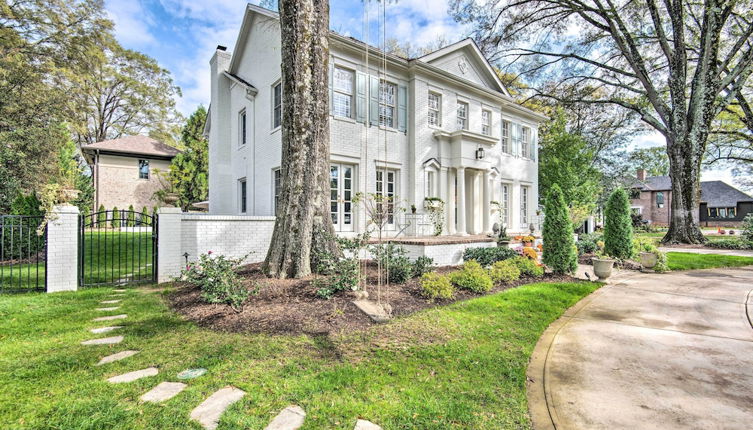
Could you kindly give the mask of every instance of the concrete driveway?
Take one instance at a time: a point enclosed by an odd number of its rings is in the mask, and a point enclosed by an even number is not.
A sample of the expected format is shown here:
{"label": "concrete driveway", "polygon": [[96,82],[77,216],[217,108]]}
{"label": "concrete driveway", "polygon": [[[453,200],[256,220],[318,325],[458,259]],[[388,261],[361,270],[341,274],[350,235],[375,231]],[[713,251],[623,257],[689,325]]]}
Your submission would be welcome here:
{"label": "concrete driveway", "polygon": [[753,429],[753,331],[750,320],[753,316],[753,267],[733,269],[719,269],[662,274],[621,274],[604,287],[572,308],[559,320],[549,327],[536,346],[529,369],[529,404],[534,426],[537,430],[548,429]]}

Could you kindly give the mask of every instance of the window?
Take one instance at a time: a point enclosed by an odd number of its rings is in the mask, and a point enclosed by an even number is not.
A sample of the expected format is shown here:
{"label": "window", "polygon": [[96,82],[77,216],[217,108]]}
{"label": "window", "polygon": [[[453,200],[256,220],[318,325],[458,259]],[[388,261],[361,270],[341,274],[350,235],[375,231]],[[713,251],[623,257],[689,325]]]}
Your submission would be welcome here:
{"label": "window", "polygon": [[641,190],[638,188],[631,188],[629,191],[629,197],[631,200],[640,199],[641,195]]}
{"label": "window", "polygon": [[377,210],[378,218],[385,219],[386,224],[390,225],[394,224],[394,203],[396,183],[396,172],[392,170],[377,170],[376,175]]}
{"label": "window", "polygon": [[502,123],[501,136],[501,149],[503,153],[510,153],[510,125],[511,125],[509,121],[504,121],[503,119]]}
{"label": "window", "polygon": [[379,86],[379,122],[380,126],[395,128],[395,122],[396,101],[397,85],[381,80]]}
{"label": "window", "polygon": [[437,173],[433,171],[428,171],[426,174],[426,184],[425,197],[436,197],[436,182],[435,178]]}
{"label": "window", "polygon": [[463,102],[459,102],[457,106],[457,128],[460,130],[468,130],[468,104]]}
{"label": "window", "polygon": [[245,178],[243,178],[238,181],[239,205],[239,212],[243,214],[247,213],[247,183]]}
{"label": "window", "polygon": [[524,158],[532,158],[531,143],[531,137],[530,128],[522,126],[521,129],[521,156]]}
{"label": "window", "polygon": [[709,217],[714,218],[715,218],[718,216],[717,213],[717,208],[710,208],[708,209],[709,215]]}
{"label": "window", "polygon": [[274,193],[274,214],[278,216],[279,205],[280,201],[281,183],[282,178],[281,177],[281,169],[278,168],[273,171]]}
{"label": "window", "polygon": [[273,96],[272,100],[273,106],[273,130],[281,126],[282,108],[282,90],[281,83],[278,83],[273,86]]}
{"label": "window", "polygon": [[506,228],[509,222],[509,213],[510,191],[510,186],[507,184],[502,184],[501,191],[500,212],[500,219],[502,223]]}
{"label": "window", "polygon": [[730,207],[732,208],[728,208],[728,214],[729,218],[735,218],[736,214],[736,208],[734,207]]}
{"label": "window", "polygon": [[482,110],[482,134],[487,135],[491,135],[491,111],[486,110]]}
{"label": "window", "polygon": [[656,195],[656,199],[657,207],[659,208],[663,208],[664,206],[664,196],[663,192],[657,192]]}
{"label": "window", "polygon": [[526,226],[529,222],[528,211],[529,213],[529,187],[525,186],[521,186],[520,214],[521,224],[522,226]]}
{"label": "window", "polygon": [[353,114],[353,100],[354,78],[354,74],[352,71],[336,67],[334,70],[333,83],[333,115],[343,117],[352,118]]}
{"label": "window", "polygon": [[142,159],[138,160],[139,170],[139,179],[149,179],[150,171],[149,160],[145,160]]}
{"label": "window", "polygon": [[332,164],[330,167],[330,190],[331,194],[330,199],[331,208],[330,206],[331,215],[334,226],[337,231],[353,231],[354,218],[353,213],[354,165]]}
{"label": "window", "polygon": [[725,208],[718,208],[718,217],[721,218],[726,218],[727,216],[727,209]]}
{"label": "window", "polygon": [[246,110],[244,109],[239,112],[239,145],[245,145],[247,141],[247,119]]}
{"label": "window", "polygon": [[708,208],[708,214],[710,218],[736,218],[736,207],[726,207],[724,208]]}
{"label": "window", "polygon": [[441,95],[436,93],[430,92],[428,94],[428,124],[432,126],[441,126]]}

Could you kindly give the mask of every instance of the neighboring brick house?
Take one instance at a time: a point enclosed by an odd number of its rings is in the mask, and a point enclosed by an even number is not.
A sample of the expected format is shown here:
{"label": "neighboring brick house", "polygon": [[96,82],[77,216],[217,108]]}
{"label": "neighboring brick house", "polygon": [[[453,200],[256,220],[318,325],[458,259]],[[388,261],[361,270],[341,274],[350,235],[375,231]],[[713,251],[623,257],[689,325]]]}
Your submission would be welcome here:
{"label": "neighboring brick house", "polygon": [[[699,220],[702,226],[711,227],[739,227],[742,220],[747,214],[753,212],[753,198],[739,190],[722,181],[702,181],[701,186],[701,200],[699,210]],[[646,177],[646,170],[638,170],[637,180],[631,190],[631,208],[634,213],[641,215],[643,220],[653,225],[665,226],[669,224],[671,216],[671,181],[669,176],[662,176]]]}
{"label": "neighboring brick house", "polygon": [[162,187],[162,183],[156,172],[167,171],[172,160],[180,151],[147,136],[129,136],[122,138],[99,142],[83,146],[81,151],[92,170],[95,191],[94,198],[94,210],[102,205],[109,210],[116,206],[120,209],[126,209],[131,205],[139,211],[144,207],[151,208],[159,203],[152,196]]}
{"label": "neighboring brick house", "polygon": [[[416,205],[419,217],[423,215],[425,198],[440,198],[446,203],[444,233],[465,235],[490,232],[496,219],[502,219],[512,233],[525,231],[535,222],[538,205],[538,170],[537,155],[538,125],[547,118],[516,103],[476,45],[470,38],[418,58],[408,59],[389,54],[385,71],[383,53],[356,40],[333,32],[329,35],[330,61],[331,214],[336,231],[346,234],[366,230],[366,214],[352,201],[357,193],[378,193],[395,198],[407,207]],[[209,138],[209,210],[211,214],[274,215],[281,179],[281,61],[280,24],[276,13],[248,4],[233,54],[219,46],[211,60],[211,106],[205,131]],[[397,210],[386,229],[398,233],[402,215]],[[490,202],[499,201],[502,213],[500,218]]]}

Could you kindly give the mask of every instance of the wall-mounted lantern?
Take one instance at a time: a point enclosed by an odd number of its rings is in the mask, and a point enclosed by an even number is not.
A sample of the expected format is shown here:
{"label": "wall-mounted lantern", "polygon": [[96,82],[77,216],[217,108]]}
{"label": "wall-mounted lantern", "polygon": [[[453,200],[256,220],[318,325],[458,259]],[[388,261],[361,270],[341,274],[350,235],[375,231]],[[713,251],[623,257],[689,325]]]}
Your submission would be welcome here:
{"label": "wall-mounted lantern", "polygon": [[481,147],[479,147],[476,151],[475,155],[477,160],[481,160],[484,158],[485,154],[485,150]]}

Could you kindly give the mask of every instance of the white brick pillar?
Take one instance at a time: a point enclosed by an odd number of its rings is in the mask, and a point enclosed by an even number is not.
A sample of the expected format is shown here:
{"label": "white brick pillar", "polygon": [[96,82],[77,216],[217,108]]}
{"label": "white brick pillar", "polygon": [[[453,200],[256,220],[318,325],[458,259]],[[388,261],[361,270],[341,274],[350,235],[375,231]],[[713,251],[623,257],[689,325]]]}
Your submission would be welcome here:
{"label": "white brick pillar", "polygon": [[457,234],[464,236],[468,234],[466,226],[466,199],[465,168],[459,166],[456,170],[457,186],[456,184],[457,192]]}
{"label": "white brick pillar", "polygon": [[47,292],[76,291],[78,286],[79,262],[79,209],[75,206],[62,205],[54,207],[53,211],[56,218],[47,224],[47,251],[46,268]]}
{"label": "white brick pillar", "polygon": [[179,275],[184,264],[184,258],[181,254],[182,224],[182,213],[180,208],[166,207],[158,209],[158,228],[157,247],[158,253],[157,262],[157,283],[168,282]]}
{"label": "white brick pillar", "polygon": [[491,219],[490,215],[491,209],[490,202],[492,199],[491,193],[492,187],[490,183],[490,171],[486,169],[483,173],[483,200],[481,206],[483,213],[483,233],[488,234],[492,232]]}

